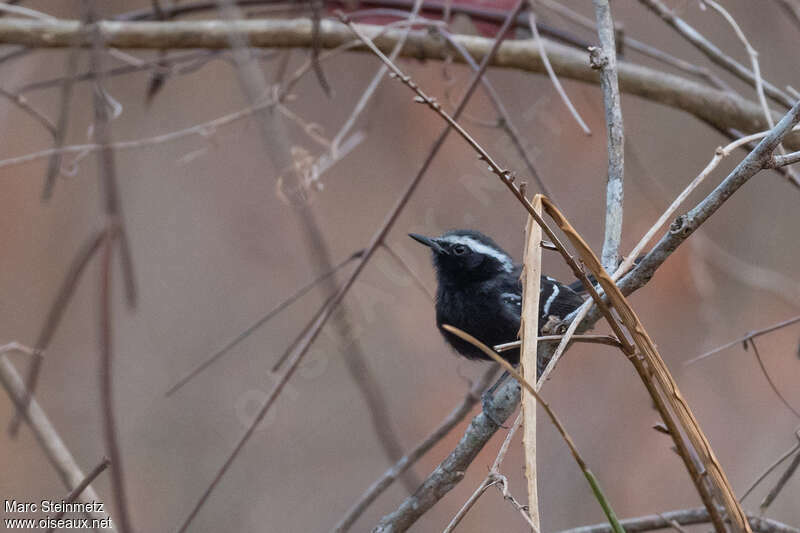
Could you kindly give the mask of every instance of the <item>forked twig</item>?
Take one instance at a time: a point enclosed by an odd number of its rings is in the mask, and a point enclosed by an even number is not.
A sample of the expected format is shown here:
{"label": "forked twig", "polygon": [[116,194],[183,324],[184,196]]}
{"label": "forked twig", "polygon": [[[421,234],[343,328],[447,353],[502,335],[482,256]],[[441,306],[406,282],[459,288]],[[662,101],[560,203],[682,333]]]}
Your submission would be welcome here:
{"label": "forked twig", "polygon": [[334,533],[342,533],[347,532],[368,507],[373,502],[393,483],[402,472],[410,467],[437,443],[441,441],[470,411],[474,405],[478,403],[482,394],[490,384],[497,372],[497,365],[492,365],[470,388],[466,396],[431,433],[371,485],[351,507],[333,528]]}
{"label": "forked twig", "polygon": [[789,480],[794,474],[800,466],[800,453],[797,453],[774,486],[764,498],[759,506],[759,510],[763,514],[779,494]]}
{"label": "forked twig", "polygon": [[741,344],[750,340],[794,324],[800,322],[800,315],[799,315],[764,328],[750,332],[739,338],[728,342],[711,350],[689,360],[683,364],[687,365],[693,364],[707,358],[735,345]]}
{"label": "forked twig", "polygon": [[741,497],[741,501],[744,501],[755,488],[771,473],[786,460],[796,453],[800,451],[800,428],[794,432],[797,439],[797,441],[790,449],[778,458],[758,476],[744,492]]}
{"label": "forked twig", "polygon": [[363,254],[363,249],[356,252],[335,266],[330,270],[322,274],[294,292],[294,293],[274,307],[264,315],[223,346],[181,377],[165,392],[165,396],[169,397],[245,339],[275,316],[287,308],[311,290],[325,278],[330,277]]}
{"label": "forked twig", "polygon": [[498,363],[507,371],[535,398],[537,403],[543,408],[560,435],[567,445],[573,457],[589,483],[594,495],[607,517],[615,533],[624,533],[609,502],[602,490],[597,479],[589,469],[566,430],[547,402],[543,400],[536,389],[508,362],[476,338],[465,332],[448,324],[442,324],[444,329],[478,348]]}
{"label": "forked twig", "polygon": [[[735,33],[744,46],[750,59],[758,100],[764,114],[765,119],[770,129],[774,128],[774,120],[764,92],[764,82],[762,78],[758,57],[758,53],[749,41],[734,18],[727,10],[714,0],[700,0],[705,4],[709,5],[723,17],[733,29]],[[800,180],[792,169],[786,169],[789,178],[796,186],[800,184]],[[782,145],[779,145],[777,149],[781,155],[785,155],[786,153]]]}
{"label": "forked twig", "polygon": [[750,337],[744,344],[745,349],[746,349],[748,342],[752,348],[757,361],[762,372],[772,390],[779,399],[795,417],[800,418],[800,412],[795,408],[791,404],[784,396],[772,379],[764,363],[753,337]]}
{"label": "forked twig", "polygon": [[[756,78],[753,72],[726,54],[691,26],[679,17],[660,0],[640,0],[640,2],[656,14],[684,38],[709,58],[712,62],[725,69],[743,81],[754,87],[756,83]],[[774,100],[788,107],[792,107],[792,100],[787,94],[765,80],[763,83],[765,92]]]}
{"label": "forked twig", "polygon": [[9,425],[9,433],[12,437],[16,435],[21,422],[22,414],[27,408],[29,400],[35,391],[43,362],[43,357],[62,318],[65,310],[89,261],[100,247],[104,237],[104,231],[99,231],[90,237],[78,251],[69,268],[55,299],[48,312],[42,329],[34,346],[32,357],[26,377],[24,395]]}
{"label": "forked twig", "polygon": [[[86,476],[62,501],[69,503],[74,502],[89,486],[109,465],[110,463],[109,459],[104,457]],[[65,506],[64,510],[60,511],[53,517],[51,522],[56,524],[64,517],[67,512]],[[53,526],[48,529],[46,533],[53,533],[57,527]]]}
{"label": "forked twig", "polygon": [[500,473],[499,468],[509,448],[511,441],[519,427],[522,425],[523,417],[522,413],[520,412],[508,432],[500,448],[488,475],[484,479],[478,487],[463,505],[447,526],[442,533],[451,533],[460,522],[482,494],[491,486],[497,486],[505,500],[509,500],[519,512],[523,518],[531,527],[534,533],[539,533],[539,528],[528,512],[511,496],[508,490],[506,477]]}

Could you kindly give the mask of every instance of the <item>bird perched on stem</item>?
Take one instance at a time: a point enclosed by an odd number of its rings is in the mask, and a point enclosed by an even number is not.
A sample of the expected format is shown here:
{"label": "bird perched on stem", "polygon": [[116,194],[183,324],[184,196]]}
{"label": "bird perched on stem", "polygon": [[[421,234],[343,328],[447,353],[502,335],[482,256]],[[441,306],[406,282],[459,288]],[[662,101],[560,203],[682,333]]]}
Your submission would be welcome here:
{"label": "bird perched on stem", "polygon": [[[488,359],[484,353],[471,344],[444,330],[441,325],[448,324],[467,332],[490,347],[518,339],[522,304],[521,265],[515,264],[510,256],[490,238],[480,232],[462,229],[450,231],[437,238],[431,238],[416,234],[408,235],[431,249],[438,282],[436,302],[436,323],[445,339],[458,353],[469,359]],[[576,290],[578,286],[565,285],[548,276],[541,276],[538,333],[549,320],[561,320],[585,301]],[[518,348],[500,354],[511,363],[518,364],[520,355]],[[539,360],[538,373],[542,372],[547,362]]]}

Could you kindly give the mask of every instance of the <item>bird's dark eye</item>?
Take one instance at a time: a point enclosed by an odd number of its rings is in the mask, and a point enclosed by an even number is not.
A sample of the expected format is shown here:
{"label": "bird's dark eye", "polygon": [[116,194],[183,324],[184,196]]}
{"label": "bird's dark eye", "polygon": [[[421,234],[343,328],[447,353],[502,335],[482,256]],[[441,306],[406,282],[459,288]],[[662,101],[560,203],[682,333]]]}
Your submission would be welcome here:
{"label": "bird's dark eye", "polygon": [[467,247],[463,245],[457,245],[452,248],[454,255],[464,255],[467,251]]}

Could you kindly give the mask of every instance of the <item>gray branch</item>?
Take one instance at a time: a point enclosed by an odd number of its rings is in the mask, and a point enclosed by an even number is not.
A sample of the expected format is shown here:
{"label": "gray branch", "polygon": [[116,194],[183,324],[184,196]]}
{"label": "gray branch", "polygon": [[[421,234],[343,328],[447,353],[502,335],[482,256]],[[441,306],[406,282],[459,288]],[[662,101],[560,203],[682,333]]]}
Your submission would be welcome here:
{"label": "gray branch", "polygon": [[405,500],[396,511],[383,517],[372,533],[395,533],[406,531],[410,526],[462,480],[466,470],[483,447],[500,427],[492,419],[503,422],[513,413],[519,403],[521,390],[516,380],[508,379],[505,384],[498,389],[491,401],[491,417],[483,411],[474,417],[455,449],[446,457],[426,479],[416,492]]}
{"label": "gray branch", "polygon": [[607,270],[612,271],[617,267],[622,230],[624,189],[624,132],[617,69],[617,57],[615,39],[615,30],[608,0],[594,0],[598,32],[601,48],[590,48],[590,64],[600,72],[600,83],[603,96],[607,134],[608,168],[606,195],[605,231],[601,262]]}
{"label": "gray branch", "polygon": [[[166,49],[194,48],[229,49],[228,35],[232,32],[241,36],[253,47],[312,47],[312,23],[307,19],[283,20],[252,20],[231,22],[209,21],[118,22],[106,21],[98,23],[108,45],[119,48]],[[617,67],[621,91],[688,112],[718,129],[725,131],[732,128],[747,134],[769,129],[760,107],[757,103],[685,78],[622,61]],[[87,45],[85,35],[77,21],[62,21],[48,22],[5,18],[0,20],[0,44],[20,44],[33,47],[67,48],[75,40]],[[546,42],[546,52],[557,76],[592,83],[599,84],[599,76],[587,63],[585,53],[556,43]],[[537,45],[531,40],[505,41],[490,64],[495,66],[539,73],[546,73]],[[422,31],[412,31],[401,52],[401,56],[441,60],[452,54],[454,61],[463,62],[463,58],[438,37]],[[336,21],[322,20],[319,30],[320,45],[325,48],[334,48],[353,40],[351,31]],[[370,25],[358,25],[360,29],[383,51],[389,52],[403,36],[402,30]],[[454,39],[479,62],[492,47],[493,39],[455,34]],[[800,150],[800,134],[787,137],[784,144],[792,150]]]}
{"label": "gray branch", "polygon": [[443,439],[455,426],[463,420],[480,398],[482,394],[490,384],[492,379],[497,374],[497,365],[493,364],[472,386],[462,401],[442,422],[437,428],[413,449],[375,481],[334,527],[333,532],[338,533],[348,531],[365,510],[406,470],[411,466],[437,443]]}
{"label": "gray branch", "polygon": [[[79,486],[86,477],[78,465],[74,457],[67,447],[43,410],[34,397],[30,399],[24,417],[49,461],[56,471],[67,489],[72,490]],[[26,396],[24,382],[12,364],[4,355],[0,355],[0,382],[6,390],[9,396],[16,405],[21,405]],[[79,502],[88,504],[93,502],[102,501],[92,486],[90,485],[76,497]],[[109,516],[104,512],[90,512],[92,519],[105,520]],[[111,532],[115,531],[112,525]]]}
{"label": "gray branch", "polygon": [[[709,523],[710,519],[706,508],[692,508],[690,509],[680,510],[622,520],[620,522],[627,533],[636,533],[661,529],[674,528],[673,522],[682,526]],[[748,514],[748,520],[752,529],[756,533],[800,533],[799,529],[777,521]],[[603,523],[561,531],[560,533],[612,533],[611,526],[607,523]]]}
{"label": "gray branch", "polygon": [[621,279],[618,285],[624,294],[629,294],[649,281],[657,269],[681,243],[685,241],[692,233],[723,205],[725,201],[752,177],[767,166],[772,159],[773,152],[792,128],[800,121],[800,101],[798,101],[771,131],[707,197],[691,210],[677,218],[660,240],[638,265],[631,272]]}
{"label": "gray branch", "polygon": [[[709,58],[714,63],[728,71],[751,86],[756,88],[756,77],[752,71],[727,55],[720,49],[682,19],[678,17],[666,6],[659,0],[639,0],[642,4],[649,8],[677,32]],[[792,100],[787,94],[763,79],[764,92],[772,99],[788,107],[792,107]]]}

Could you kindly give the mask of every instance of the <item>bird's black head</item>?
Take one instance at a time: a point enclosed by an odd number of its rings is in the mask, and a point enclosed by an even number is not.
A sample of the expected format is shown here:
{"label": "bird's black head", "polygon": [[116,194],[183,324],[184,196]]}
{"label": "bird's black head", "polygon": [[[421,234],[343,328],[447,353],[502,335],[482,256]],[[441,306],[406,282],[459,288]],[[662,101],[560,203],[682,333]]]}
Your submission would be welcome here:
{"label": "bird's black head", "polygon": [[411,238],[431,248],[438,279],[440,284],[463,283],[481,281],[492,278],[500,274],[513,272],[514,266],[511,257],[490,238],[477,231],[469,230],[452,230],[435,239],[415,234],[408,234]]}

